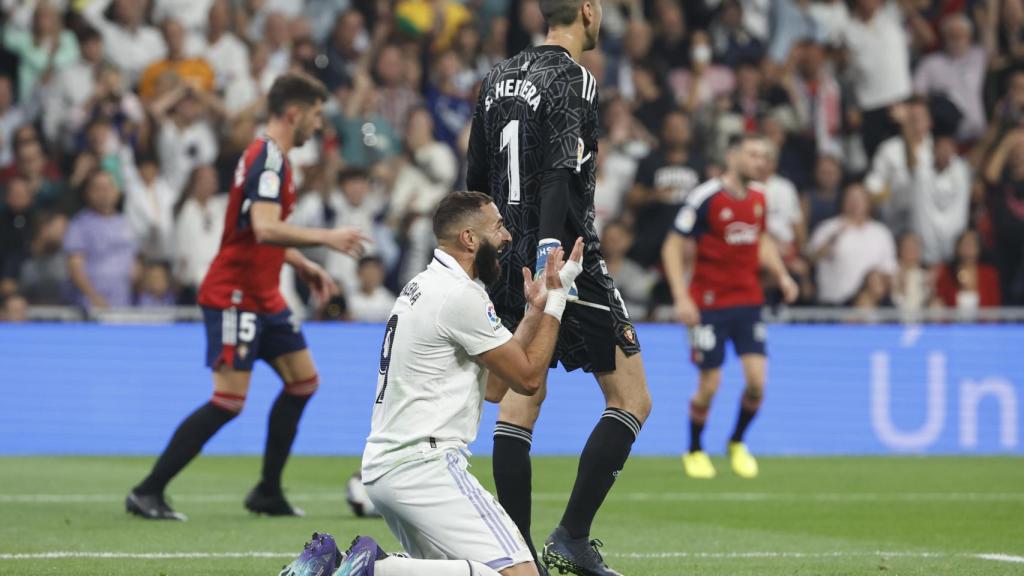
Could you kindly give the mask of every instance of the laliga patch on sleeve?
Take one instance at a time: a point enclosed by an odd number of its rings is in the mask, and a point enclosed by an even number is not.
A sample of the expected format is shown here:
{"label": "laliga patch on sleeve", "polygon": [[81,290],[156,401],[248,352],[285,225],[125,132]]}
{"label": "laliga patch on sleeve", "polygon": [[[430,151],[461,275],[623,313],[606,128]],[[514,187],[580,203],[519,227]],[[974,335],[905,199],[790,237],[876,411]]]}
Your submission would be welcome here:
{"label": "laliga patch on sleeve", "polygon": [[494,307],[493,303],[488,302],[486,312],[493,329],[496,331],[502,326],[502,321],[498,316]]}
{"label": "laliga patch on sleeve", "polygon": [[264,171],[260,177],[258,188],[258,193],[259,197],[273,199],[279,197],[280,187],[280,177],[276,172],[268,171]]}
{"label": "laliga patch on sleeve", "polygon": [[677,229],[685,233],[691,232],[696,222],[696,212],[691,206],[684,206],[678,214],[674,224]]}

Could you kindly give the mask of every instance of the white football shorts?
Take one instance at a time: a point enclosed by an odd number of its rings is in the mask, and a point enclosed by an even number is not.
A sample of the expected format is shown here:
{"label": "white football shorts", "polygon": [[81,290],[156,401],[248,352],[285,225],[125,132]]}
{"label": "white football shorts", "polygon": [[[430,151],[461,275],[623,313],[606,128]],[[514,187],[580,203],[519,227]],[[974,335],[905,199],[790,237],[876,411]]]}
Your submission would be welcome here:
{"label": "white football shorts", "polygon": [[423,459],[405,463],[365,486],[369,497],[407,553],[414,558],[429,559],[470,560],[482,563],[497,571],[533,560],[529,550],[517,527],[497,501],[468,470],[468,460],[457,449],[443,449]]}

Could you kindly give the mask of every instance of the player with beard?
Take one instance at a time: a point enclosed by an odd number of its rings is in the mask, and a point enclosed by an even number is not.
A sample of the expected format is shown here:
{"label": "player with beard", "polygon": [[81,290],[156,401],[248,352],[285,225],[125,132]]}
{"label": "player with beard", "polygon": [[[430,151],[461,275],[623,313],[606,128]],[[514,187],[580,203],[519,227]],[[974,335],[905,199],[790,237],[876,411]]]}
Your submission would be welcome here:
{"label": "player with beard", "polygon": [[[577,62],[584,51],[595,48],[602,18],[602,0],[540,0],[540,8],[549,28],[545,44],[527,49],[494,67],[481,85],[470,134],[467,181],[469,188],[490,193],[514,237],[513,247],[503,256],[503,278],[489,289],[501,320],[515,327],[527,305],[519,272],[524,266],[540,272],[548,250],[581,236],[584,240],[583,273],[577,278],[554,356],[568,372],[580,368],[595,375],[607,406],[581,453],[576,479],[564,515],[545,543],[543,558],[547,566],[583,575],[613,575],[590,538],[591,524],[625,462],[651,407],[637,335],[603,259],[594,221],[595,174],[599,125],[597,80]],[[498,497],[532,547],[530,536],[532,474],[529,455],[534,427],[547,389],[543,387],[533,397],[510,392],[501,404],[494,435],[493,468]]]}
{"label": "player with beard", "polygon": [[497,402],[510,390],[527,397],[536,393],[542,383],[556,343],[569,288],[581,269],[583,239],[577,239],[569,262],[564,264],[560,247],[548,256],[543,275],[522,270],[523,289],[530,306],[513,334],[504,326],[486,292],[485,284],[497,281],[501,272],[497,253],[513,239],[489,196],[476,192],[454,192],[441,200],[432,222],[438,245],[430,265],[404,287],[392,310],[382,344],[371,430],[364,450],[361,473],[367,494],[409,556],[387,556],[371,537],[356,538],[336,572],[334,564],[340,557],[332,539],[316,535],[303,554],[280,574],[299,576],[329,573],[348,576],[455,576],[474,575],[537,576],[537,570],[528,546],[511,519],[468,470],[468,445],[476,438],[484,400]]}
{"label": "player with beard", "polygon": [[254,512],[277,516],[302,515],[302,510],[292,507],[284,497],[280,479],[305,406],[318,386],[317,370],[300,329],[278,288],[282,264],[289,263],[318,299],[325,302],[338,289],[323,268],[304,257],[295,247],[320,245],[357,257],[367,237],[354,228],[316,229],[298,227],[285,223],[296,199],[287,153],[294,147],[300,146],[320,128],[322,107],[329,94],[316,79],[301,73],[288,73],[275,80],[268,94],[269,121],[264,135],[253,141],[239,160],[230,194],[221,246],[198,292],[207,334],[207,366],[212,369],[213,397],[181,422],[148,476],[126,496],[126,511],[148,519],[185,520],[185,516],[171,509],[164,496],[166,486],[201,450],[208,440],[243,409],[255,361],[262,358],[276,371],[285,386],[271,408],[260,483],[245,497],[245,507]]}
{"label": "player with beard", "polygon": [[[765,329],[761,319],[763,296],[759,275],[760,266],[764,266],[777,280],[787,304],[798,297],[798,286],[787,271],[773,239],[767,233],[765,195],[761,184],[756,181],[769,160],[769,145],[762,135],[746,134],[734,140],[727,151],[727,168],[724,174],[699,186],[688,195],[662,248],[663,263],[672,292],[679,321],[689,327],[693,361],[699,368],[699,383],[690,403],[690,449],[683,457],[684,470],[689,477],[706,479],[714,477],[715,469],[703,449],[701,439],[711,402],[719,387],[726,343],[730,339],[743,365],[746,383],[736,424],[728,446],[728,451],[733,471],[742,478],[751,478],[758,474],[758,464],[743,442],[744,434],[757,413],[763,398],[766,368]],[[692,281],[687,286],[686,239],[695,240],[697,245]]]}

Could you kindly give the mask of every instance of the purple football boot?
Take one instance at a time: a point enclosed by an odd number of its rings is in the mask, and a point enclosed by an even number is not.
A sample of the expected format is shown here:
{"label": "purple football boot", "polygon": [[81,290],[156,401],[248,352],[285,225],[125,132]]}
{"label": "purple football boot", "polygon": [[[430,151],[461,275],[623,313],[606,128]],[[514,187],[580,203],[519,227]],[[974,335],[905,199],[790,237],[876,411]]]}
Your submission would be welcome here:
{"label": "purple football boot", "polygon": [[341,562],[342,556],[333,537],[328,534],[314,533],[310,542],[306,543],[304,549],[296,559],[282,569],[278,576],[330,576]]}
{"label": "purple football boot", "polygon": [[358,536],[346,552],[343,561],[333,576],[374,576],[375,562],[388,557],[371,536]]}

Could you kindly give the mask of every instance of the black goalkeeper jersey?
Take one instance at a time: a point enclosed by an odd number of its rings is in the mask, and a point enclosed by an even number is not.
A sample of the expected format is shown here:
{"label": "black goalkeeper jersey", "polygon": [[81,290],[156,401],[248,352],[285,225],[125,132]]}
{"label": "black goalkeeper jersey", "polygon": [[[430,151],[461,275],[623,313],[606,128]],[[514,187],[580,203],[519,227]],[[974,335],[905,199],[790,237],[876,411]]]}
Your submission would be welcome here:
{"label": "black goalkeeper jersey", "polygon": [[585,240],[584,273],[601,280],[607,276],[594,223],[594,200],[598,130],[598,97],[595,77],[571,58],[567,50],[558,46],[540,46],[527,49],[495,66],[483,81],[474,113],[468,152],[467,187],[488,194],[493,198],[512,236],[512,248],[502,256],[502,279],[488,290],[497,308],[505,314],[521,314],[524,308],[522,266],[534,269],[540,222],[540,192],[543,171],[562,168],[570,173],[570,190],[567,216],[560,239],[568,252],[577,236]]}

